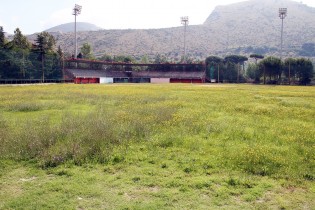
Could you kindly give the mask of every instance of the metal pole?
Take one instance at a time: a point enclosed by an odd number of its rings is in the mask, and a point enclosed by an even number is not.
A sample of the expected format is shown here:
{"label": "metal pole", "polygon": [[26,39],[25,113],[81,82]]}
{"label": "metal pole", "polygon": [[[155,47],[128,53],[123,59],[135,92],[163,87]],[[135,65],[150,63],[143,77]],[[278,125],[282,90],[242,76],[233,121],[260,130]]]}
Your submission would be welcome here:
{"label": "metal pole", "polygon": [[186,31],[187,23],[185,22],[184,36],[184,63],[186,63]]}
{"label": "metal pole", "polygon": [[280,53],[280,57],[282,60],[283,48],[283,32],[284,24],[284,20],[287,15],[287,8],[279,8],[279,16],[282,21],[281,30],[281,46]]}
{"label": "metal pole", "polygon": [[281,18],[282,20],[281,33],[281,45],[280,58],[282,61],[283,47],[283,24],[284,20],[285,19]]}
{"label": "metal pole", "polygon": [[184,55],[183,62],[186,63],[186,34],[187,26],[189,22],[189,20],[188,16],[184,16],[186,17],[181,17],[181,22],[184,26]]}
{"label": "metal pole", "polygon": [[[279,16],[282,21],[281,30],[281,43],[280,56],[280,60],[282,63],[283,49],[283,26],[284,20],[287,15],[287,8],[279,8]],[[280,66],[281,64],[280,69],[281,70],[280,73],[279,78],[279,82],[281,83],[282,67],[281,63]]]}
{"label": "metal pole", "polygon": [[74,58],[77,59],[77,53],[78,55],[77,50],[77,28],[76,23],[77,15],[81,14],[82,6],[76,4],[73,10],[73,14],[75,17],[75,47]]}
{"label": "metal pole", "polygon": [[77,59],[77,36],[76,23],[76,19],[77,15],[75,13],[74,17],[75,15],[75,53],[74,58]]}

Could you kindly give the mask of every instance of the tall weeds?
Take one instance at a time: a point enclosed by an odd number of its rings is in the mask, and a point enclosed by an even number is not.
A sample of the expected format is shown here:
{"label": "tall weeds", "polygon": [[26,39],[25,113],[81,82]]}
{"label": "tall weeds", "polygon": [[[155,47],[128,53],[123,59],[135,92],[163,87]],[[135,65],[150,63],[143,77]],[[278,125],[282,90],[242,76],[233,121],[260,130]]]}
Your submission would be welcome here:
{"label": "tall weeds", "polygon": [[81,164],[86,161],[105,162],[110,160],[114,146],[125,146],[132,141],[139,141],[150,138],[163,123],[172,118],[172,115],[177,111],[177,107],[168,106],[162,107],[158,105],[152,105],[139,109],[138,107],[121,109],[113,111],[101,106],[92,111],[81,113],[65,112],[60,123],[54,123],[48,115],[32,118],[22,121],[16,121],[7,127],[5,120],[0,118],[0,129],[2,134],[0,138],[1,148],[1,158],[10,158],[20,160],[37,159],[44,167],[56,166],[67,161],[72,161],[77,164]]}
{"label": "tall weeds", "polygon": [[172,161],[181,162],[186,156],[194,160],[193,171],[198,171],[198,165],[202,166],[205,162],[213,167],[236,170],[255,175],[281,177],[298,177],[310,180],[314,179],[315,161],[314,143],[315,135],[314,125],[315,96],[314,89],[286,87],[273,88],[250,86],[225,86],[213,88],[198,86],[125,86],[68,86],[42,87],[38,91],[29,86],[24,89],[0,89],[7,97],[1,96],[0,110],[4,112],[0,116],[0,159],[35,160],[44,167],[52,167],[69,161],[79,165],[86,162],[118,162],[123,160],[131,145],[140,145],[156,154],[155,160],[159,158],[158,150],[169,156]]}

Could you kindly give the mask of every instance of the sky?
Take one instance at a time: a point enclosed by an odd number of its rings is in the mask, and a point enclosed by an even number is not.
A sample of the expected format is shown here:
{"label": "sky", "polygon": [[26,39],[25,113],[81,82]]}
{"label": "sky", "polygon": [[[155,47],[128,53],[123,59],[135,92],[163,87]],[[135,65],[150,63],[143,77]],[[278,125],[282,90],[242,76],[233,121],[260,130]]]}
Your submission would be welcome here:
{"label": "sky", "polygon": [[[138,29],[161,28],[176,27],[181,25],[180,17],[185,16],[189,16],[189,25],[196,25],[203,24],[216,6],[221,5],[225,5],[245,1],[243,0],[152,0],[0,0],[0,26],[3,26],[5,32],[12,34],[18,26],[23,34],[30,34],[42,31],[64,23],[74,22],[74,16],[71,14],[75,4],[82,5],[82,12],[77,18],[77,22],[88,22],[96,25],[104,29]],[[315,0],[305,0],[303,1],[297,1],[315,7]]]}

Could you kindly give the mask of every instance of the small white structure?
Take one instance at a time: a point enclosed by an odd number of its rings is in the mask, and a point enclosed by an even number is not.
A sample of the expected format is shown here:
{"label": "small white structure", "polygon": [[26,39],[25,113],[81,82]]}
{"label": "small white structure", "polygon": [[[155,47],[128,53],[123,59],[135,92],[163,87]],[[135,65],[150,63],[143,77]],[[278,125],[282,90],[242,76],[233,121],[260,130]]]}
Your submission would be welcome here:
{"label": "small white structure", "polygon": [[114,83],[114,79],[109,77],[100,77],[100,84],[109,84]]}
{"label": "small white structure", "polygon": [[159,84],[170,83],[170,78],[151,78],[151,83]]}

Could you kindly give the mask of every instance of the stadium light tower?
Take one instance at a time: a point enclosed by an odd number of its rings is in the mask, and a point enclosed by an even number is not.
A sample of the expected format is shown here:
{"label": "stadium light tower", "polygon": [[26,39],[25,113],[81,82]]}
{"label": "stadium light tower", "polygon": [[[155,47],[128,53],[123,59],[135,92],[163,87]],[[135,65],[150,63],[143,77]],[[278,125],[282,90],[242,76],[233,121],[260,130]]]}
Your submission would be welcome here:
{"label": "stadium light tower", "polygon": [[284,20],[287,15],[287,8],[279,8],[279,16],[282,21],[281,32],[281,46],[280,57],[282,60],[283,46],[283,24]]}
{"label": "stadium light tower", "polygon": [[183,60],[185,64],[186,62],[186,33],[187,27],[189,23],[189,19],[188,16],[185,16],[181,17],[181,24],[184,25],[184,60]]}
{"label": "stadium light tower", "polygon": [[77,53],[78,55],[77,50],[77,30],[76,23],[76,19],[79,14],[81,14],[82,6],[75,4],[75,6],[73,10],[73,14],[75,17],[75,51],[74,58],[77,59]]}

